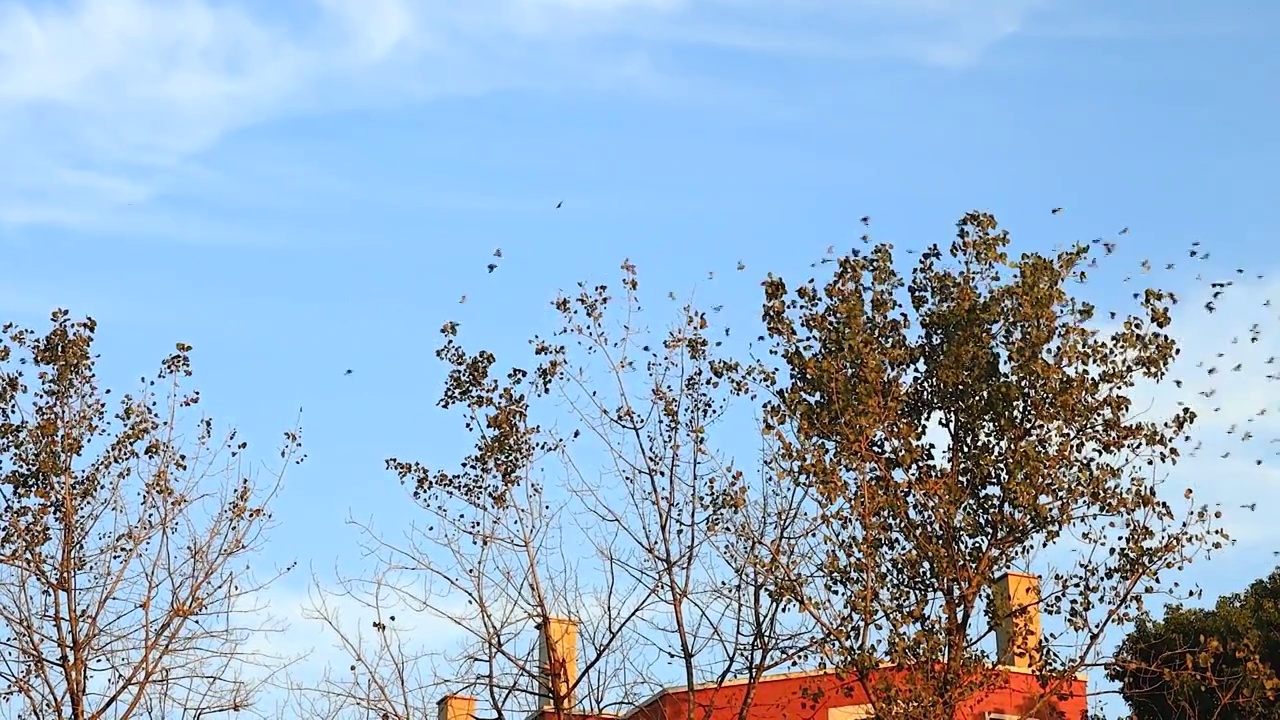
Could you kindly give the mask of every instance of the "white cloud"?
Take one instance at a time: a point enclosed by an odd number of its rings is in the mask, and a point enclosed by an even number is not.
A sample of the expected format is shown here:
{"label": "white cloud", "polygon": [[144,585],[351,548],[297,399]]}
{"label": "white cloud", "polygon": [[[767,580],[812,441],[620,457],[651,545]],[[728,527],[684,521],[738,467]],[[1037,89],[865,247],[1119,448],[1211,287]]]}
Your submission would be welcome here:
{"label": "white cloud", "polygon": [[[1020,28],[1029,12],[1044,0],[852,0],[846,3],[799,0],[785,4],[755,0],[314,0],[251,3],[245,0],[68,0],[58,3],[0,0],[0,148],[9,167],[0,182],[0,224],[92,225],[113,208],[144,202],[173,179],[177,168],[235,130],[295,113],[542,83],[656,84],[644,47],[657,43],[710,44],[748,51],[853,58],[868,55],[894,55],[928,63],[961,64],[973,61],[985,47]],[[625,49],[600,40],[633,39]]]}
{"label": "white cloud", "polygon": [[745,50],[849,60],[888,57],[944,67],[967,66],[977,61],[983,52],[995,43],[1023,29],[1032,13],[1047,5],[1047,0],[864,0],[844,3],[803,0],[787,5],[795,13],[800,10],[820,19],[800,31],[793,23],[772,21],[779,5],[758,0],[716,2],[725,11],[712,22],[682,28],[666,27],[663,32],[682,32],[694,42],[707,42]]}
{"label": "white cloud", "polygon": [[85,222],[105,208],[145,200],[167,171],[235,129],[267,119],[306,100],[304,93],[329,72],[371,61],[371,56],[389,51],[381,6],[397,4],[398,0],[366,3],[371,10],[362,17],[336,6],[326,12],[315,33],[331,32],[338,41],[323,45],[233,5],[195,0],[85,0],[64,5],[0,5],[0,144],[10,162],[0,220],[12,223]]}
{"label": "white cloud", "polygon": [[[274,711],[276,717],[316,717],[317,706],[332,709],[349,706],[352,700],[379,687],[392,702],[407,702],[416,707],[431,708],[441,692],[440,683],[453,679],[446,662],[461,637],[454,621],[417,612],[384,593],[375,606],[361,589],[353,596],[337,586],[305,589],[280,584],[267,589],[256,601],[268,608],[273,619],[280,622],[283,631],[255,635],[243,650],[289,663],[264,686],[256,704],[259,711]],[[387,624],[386,636],[369,629],[375,619]]]}
{"label": "white cloud", "polygon": [[299,668],[301,675],[315,677],[326,668],[344,666],[352,659],[349,652],[343,648],[343,636],[352,641],[362,638],[366,645],[362,650],[367,650],[375,644],[365,630],[375,619],[388,622],[388,617],[397,617],[394,628],[400,639],[416,653],[443,654],[454,649],[463,637],[457,621],[416,610],[384,589],[377,600],[362,586],[342,587],[317,585],[305,591],[283,586],[272,587],[265,594],[268,607],[288,628],[276,637],[260,639],[265,645],[278,654],[306,658]]}

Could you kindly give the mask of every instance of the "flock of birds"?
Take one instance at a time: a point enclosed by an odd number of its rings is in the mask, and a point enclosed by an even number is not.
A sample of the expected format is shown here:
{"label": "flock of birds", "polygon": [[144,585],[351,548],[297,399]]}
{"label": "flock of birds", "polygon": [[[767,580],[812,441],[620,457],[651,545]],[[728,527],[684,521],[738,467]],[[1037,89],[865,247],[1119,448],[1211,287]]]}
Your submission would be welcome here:
{"label": "flock of birds", "polygon": [[[503,258],[503,252],[501,248],[496,248],[491,256],[495,259],[488,263],[486,267],[488,274],[494,273],[500,267],[497,261]],[[343,373],[344,376],[350,376],[354,374],[354,370],[348,367]],[[561,200],[552,209],[562,209],[565,201]],[[463,294],[458,302],[463,305],[467,300],[467,295]]]}
{"label": "flock of birds", "polygon": [[[1229,393],[1219,391],[1222,377],[1238,378],[1250,389],[1255,381],[1280,381],[1280,371],[1269,367],[1277,363],[1277,356],[1244,357],[1263,340],[1263,321],[1250,322],[1233,336],[1224,324],[1231,321],[1217,314],[1232,291],[1240,289],[1237,280],[1263,281],[1263,273],[1249,273],[1242,267],[1226,272],[1224,277],[1212,277],[1216,267],[1206,264],[1193,276],[1198,285],[1190,289],[1203,293],[1201,311],[1215,317],[1211,327],[1226,329],[1223,339],[1231,334],[1229,343],[1223,340],[1223,348],[1180,344],[1181,357],[1174,365],[1174,372],[1183,374],[1168,379],[1182,396],[1176,401],[1179,406],[1192,405],[1202,414],[1209,413],[1211,428],[1214,414],[1224,413],[1236,420],[1216,423],[1227,426],[1223,438],[1211,438],[1197,428],[1198,439],[1187,455],[1195,458],[1204,448],[1208,439],[1221,461],[1230,461],[1233,456],[1246,454],[1239,448],[1222,450],[1228,443],[1254,443],[1248,462],[1256,467],[1264,465],[1263,456],[1280,456],[1280,423],[1272,425],[1269,421],[1280,414],[1280,393],[1275,393],[1276,407],[1261,404],[1250,410],[1226,406],[1222,399]],[[1124,273],[1119,282],[1131,285],[1161,268],[1171,274],[1182,266],[1171,258],[1158,263],[1147,257],[1137,263],[1133,271]],[[1100,247],[1102,258],[1117,255],[1120,245],[1119,238],[1129,234],[1130,229],[1124,226],[1111,239],[1095,238],[1090,244]],[[1184,260],[1194,263],[1208,263],[1212,256],[1199,241],[1193,241],[1185,250]],[[504,251],[497,247],[485,267],[489,275],[499,269]],[[834,262],[836,247],[830,245],[825,256],[811,266]],[[1265,401],[1269,394],[1255,389],[1241,395]],[[1271,313],[1272,300],[1263,298],[1258,309]],[[1099,257],[1095,254],[1086,265],[1090,271],[1099,268]],[[1256,511],[1258,502],[1239,503],[1241,509]],[[1256,368],[1262,365],[1263,375],[1257,379],[1247,374]],[[1185,357],[1203,353],[1203,358],[1191,365]],[[1271,450],[1263,452],[1256,447],[1264,437]],[[1049,211],[1054,216],[1062,216],[1065,208],[1055,207]],[[1128,293],[1132,300],[1141,300],[1142,291]],[[860,224],[870,227],[871,217],[861,216]],[[1106,317],[1115,320],[1122,314],[1111,310]],[[737,271],[746,270],[746,264],[738,260]],[[1080,283],[1089,278],[1082,272],[1076,277]],[[865,243],[870,241],[870,235],[864,233],[860,239]],[[718,313],[724,306],[712,305],[711,310]],[[1270,320],[1280,320],[1280,315],[1269,315]],[[710,271],[707,279],[715,279],[715,271]],[[1172,330],[1176,337],[1178,326],[1176,320]],[[563,199],[553,209],[563,209]],[[353,369],[347,369],[343,375],[353,375]],[[464,294],[458,302],[464,303],[468,300]],[[724,327],[724,335],[729,336],[729,327]],[[1244,311],[1233,307],[1233,314]],[[1177,294],[1170,301],[1178,303]],[[909,255],[919,251],[907,249]]]}
{"label": "flock of birds", "polygon": [[[1194,269],[1194,283],[1188,289],[1187,274],[1170,282],[1198,296],[1199,307],[1184,309],[1181,317],[1175,317],[1170,331],[1179,341],[1180,354],[1164,382],[1172,385],[1176,406],[1191,406],[1200,418],[1185,441],[1194,441],[1186,455],[1192,459],[1209,450],[1215,455],[1199,467],[1210,473],[1213,483],[1209,492],[1236,496],[1235,503],[1242,511],[1257,512],[1258,498],[1280,499],[1272,484],[1265,481],[1264,458],[1280,456],[1280,424],[1273,420],[1280,412],[1280,388],[1273,390],[1270,383],[1280,380],[1280,372],[1274,368],[1280,355],[1265,333],[1265,326],[1280,320],[1265,285],[1266,274],[1241,267],[1226,269],[1207,264],[1212,255],[1198,239],[1184,248],[1183,261],[1200,265]],[[1130,283],[1160,267],[1171,274],[1181,266],[1176,260],[1156,263],[1148,258],[1137,263],[1137,273],[1124,273],[1120,283]],[[1198,329],[1205,330],[1205,337],[1179,337],[1181,328],[1194,323],[1197,310],[1213,318]],[[1118,240],[1095,239],[1091,243],[1102,246],[1104,257],[1117,253]],[[1134,291],[1130,297],[1137,302],[1143,293]],[[1116,236],[1128,235],[1130,229],[1124,226]],[[1063,208],[1052,208],[1052,215],[1062,215]],[[1099,262],[1094,256],[1088,265],[1095,269]],[[1118,312],[1111,311],[1107,317],[1115,321]],[[1176,305],[1179,297],[1173,293],[1169,300]],[[1272,550],[1272,555],[1280,558],[1280,550]],[[1159,289],[1170,290],[1169,285],[1157,285]]]}

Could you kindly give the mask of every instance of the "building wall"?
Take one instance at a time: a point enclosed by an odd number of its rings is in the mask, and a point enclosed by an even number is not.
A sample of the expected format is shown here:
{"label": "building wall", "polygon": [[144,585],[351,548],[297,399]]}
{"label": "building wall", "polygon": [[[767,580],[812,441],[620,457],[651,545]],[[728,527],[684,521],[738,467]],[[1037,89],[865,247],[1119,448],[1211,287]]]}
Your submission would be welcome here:
{"label": "building wall", "polygon": [[[828,674],[767,679],[754,685],[738,684],[697,691],[693,720],[857,720],[861,714],[856,707],[870,702],[859,683]],[[987,713],[997,713],[1021,718],[1034,705],[1039,689],[1035,676],[1022,672],[1004,672],[1006,679],[1004,686],[975,699],[962,711],[958,720],[985,720]],[[1066,699],[1046,702],[1035,716],[1040,720],[1083,720],[1087,715],[1086,682],[1079,680],[1067,691],[1071,695]],[[632,714],[629,720],[687,720],[688,694],[677,691],[663,696]],[[740,714],[747,692],[752,694],[747,712]]]}

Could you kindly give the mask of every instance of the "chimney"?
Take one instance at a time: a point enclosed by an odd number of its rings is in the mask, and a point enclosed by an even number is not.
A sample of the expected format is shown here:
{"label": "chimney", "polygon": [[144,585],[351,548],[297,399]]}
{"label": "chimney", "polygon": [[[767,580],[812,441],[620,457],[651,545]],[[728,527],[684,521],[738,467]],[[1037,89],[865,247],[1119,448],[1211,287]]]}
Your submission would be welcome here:
{"label": "chimney", "polygon": [[996,579],[993,594],[996,626],[996,635],[998,663],[1003,666],[1025,669],[1032,669],[1039,665],[1041,658],[1041,631],[1039,607],[1040,593],[1038,576],[1015,572],[1007,572]]}
{"label": "chimney", "polygon": [[539,679],[546,694],[544,709],[555,709],[557,697],[562,704],[561,710],[571,710],[574,706],[573,689],[577,680],[578,640],[577,623],[573,620],[550,617],[540,624],[539,663]]}
{"label": "chimney", "polygon": [[473,720],[476,707],[476,698],[471,696],[450,694],[438,700],[438,720]]}

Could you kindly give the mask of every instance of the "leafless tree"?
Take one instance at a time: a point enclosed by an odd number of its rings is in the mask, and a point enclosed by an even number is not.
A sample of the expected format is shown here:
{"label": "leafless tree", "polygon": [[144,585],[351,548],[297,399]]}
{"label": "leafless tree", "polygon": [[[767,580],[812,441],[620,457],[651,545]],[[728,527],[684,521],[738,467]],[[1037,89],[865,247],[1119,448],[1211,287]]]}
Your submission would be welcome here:
{"label": "leafless tree", "polygon": [[314,577],[311,600],[304,610],[305,619],[319,623],[322,635],[329,639],[335,652],[346,664],[321,666],[319,678],[306,676],[307,667],[297,666],[299,673],[289,681],[290,703],[300,716],[335,720],[348,717],[401,718],[420,717],[445,690],[436,679],[433,654],[421,647],[421,641],[397,589],[390,586],[384,573],[367,579],[339,577],[324,581]]}
{"label": "leafless tree", "polygon": [[113,413],[95,374],[94,320],[75,320],[59,309],[45,335],[6,324],[0,344],[0,564],[0,687],[7,712],[14,717],[82,720],[198,717],[253,710],[257,693],[285,661],[269,652],[270,633],[280,628],[264,613],[259,594],[281,571],[251,572],[250,565],[273,523],[270,507],[286,465],[301,461],[299,432],[286,432],[279,468],[264,478],[246,458],[247,445],[233,431],[219,436],[210,418],[194,416],[200,395],[181,386],[190,373],[189,347],[180,343],[139,393],[121,396]]}
{"label": "leafless tree", "polygon": [[[580,285],[578,294],[554,301],[560,322],[552,340],[534,336],[531,366],[497,374],[494,354],[466,351],[458,342],[458,324],[447,323],[438,356],[449,369],[441,407],[459,408],[476,443],[455,471],[432,470],[419,463],[391,460],[388,464],[410,487],[425,518],[397,542],[361,525],[385,588],[391,587],[411,617],[427,617],[456,629],[456,647],[435,654],[433,672],[454,691],[479,696],[489,717],[504,718],[540,707],[553,714],[626,710],[668,683],[692,690],[744,677],[752,684],[766,672],[796,662],[812,634],[790,626],[805,619],[770,589],[754,558],[770,543],[788,543],[788,497],[764,490],[711,449],[710,437],[727,413],[736,364],[717,355],[719,328],[692,304],[681,308],[672,327],[654,332],[642,327],[636,268],[625,262],[620,290]],[[576,625],[575,671],[560,679],[539,652],[541,635],[566,618]],[[344,643],[353,657],[370,655],[348,639]],[[687,704],[690,720],[706,709]]]}
{"label": "leafless tree", "polygon": [[[629,640],[623,632],[652,596],[630,585],[614,586],[621,578],[601,577],[599,582],[575,582],[591,557],[560,544],[557,528],[562,517],[534,484],[515,486],[503,499],[501,512],[457,502],[423,503],[431,519],[414,525],[399,543],[388,542],[367,523],[353,523],[364,538],[365,555],[377,563],[371,579],[344,578],[317,582],[309,614],[321,621],[341,660],[326,670],[321,682],[295,677],[293,694],[309,714],[325,717],[411,718],[432,712],[437,698],[448,693],[479,696],[487,718],[523,717],[536,708],[549,708],[562,715],[581,708],[605,709],[636,697],[615,695],[618,688],[644,692],[642,677],[621,678],[632,666],[619,662],[619,651]],[[540,628],[569,618],[576,623],[575,657],[559,658],[577,671],[553,673],[540,655]]]}

